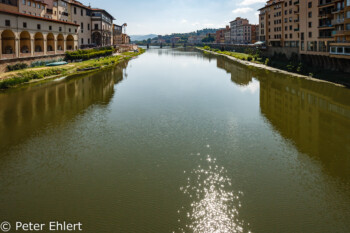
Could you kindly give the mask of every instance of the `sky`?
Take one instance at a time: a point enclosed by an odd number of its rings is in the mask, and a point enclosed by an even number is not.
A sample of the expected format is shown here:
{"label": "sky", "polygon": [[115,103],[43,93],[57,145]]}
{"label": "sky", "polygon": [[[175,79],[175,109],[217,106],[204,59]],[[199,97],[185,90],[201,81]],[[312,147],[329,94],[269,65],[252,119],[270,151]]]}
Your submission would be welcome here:
{"label": "sky", "polygon": [[174,33],[183,33],[190,32],[206,28],[224,28],[231,21],[238,17],[248,18],[252,24],[258,24],[258,14],[257,10],[265,4],[267,0],[126,0],[122,1],[116,0],[79,0],[83,3],[87,5],[91,4],[92,7],[101,8],[106,10],[116,18],[115,23],[120,25],[124,23],[128,23],[127,34],[132,35],[140,35],[153,34],[162,35]]}

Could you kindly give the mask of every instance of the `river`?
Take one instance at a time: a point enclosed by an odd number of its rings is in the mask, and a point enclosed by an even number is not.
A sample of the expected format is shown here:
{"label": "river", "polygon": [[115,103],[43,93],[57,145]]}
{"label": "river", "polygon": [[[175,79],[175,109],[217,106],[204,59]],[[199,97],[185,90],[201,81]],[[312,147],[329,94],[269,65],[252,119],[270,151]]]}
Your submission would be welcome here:
{"label": "river", "polygon": [[112,69],[92,74],[51,81],[0,92],[0,221],[46,223],[53,221],[82,222],[83,232],[100,233],[119,232],[123,233],[220,232],[309,232],[350,232],[350,90],[336,85],[287,76],[240,65],[227,59],[189,49],[158,49],[152,48],[139,57]]}

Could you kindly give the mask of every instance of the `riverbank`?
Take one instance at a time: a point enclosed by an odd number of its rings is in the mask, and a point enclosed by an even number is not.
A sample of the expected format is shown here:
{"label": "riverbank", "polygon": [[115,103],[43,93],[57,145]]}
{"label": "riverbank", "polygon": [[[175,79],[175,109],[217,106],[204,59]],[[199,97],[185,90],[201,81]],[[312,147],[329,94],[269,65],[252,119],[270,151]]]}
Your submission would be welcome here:
{"label": "riverbank", "polygon": [[315,77],[300,74],[276,68],[259,62],[249,61],[245,58],[249,56],[250,55],[243,56],[240,58],[235,57],[222,53],[220,53],[209,50],[204,49],[204,48],[197,47],[195,48],[204,52],[217,55],[226,57],[229,59],[244,65],[261,69],[267,70],[272,72],[279,73],[287,75],[306,79],[318,82],[330,83],[337,86],[343,87],[347,87],[347,85],[342,84],[335,81],[326,80]]}
{"label": "riverbank", "polygon": [[18,86],[22,84],[32,83],[49,79],[53,79],[61,77],[98,71],[115,66],[116,65],[123,61],[128,60],[139,55],[143,54],[146,50],[139,48],[138,52],[127,52],[115,54],[107,57],[99,58],[80,62],[68,63],[70,64],[54,67],[45,67],[29,68],[22,70],[3,73],[0,74],[0,89],[6,89]]}

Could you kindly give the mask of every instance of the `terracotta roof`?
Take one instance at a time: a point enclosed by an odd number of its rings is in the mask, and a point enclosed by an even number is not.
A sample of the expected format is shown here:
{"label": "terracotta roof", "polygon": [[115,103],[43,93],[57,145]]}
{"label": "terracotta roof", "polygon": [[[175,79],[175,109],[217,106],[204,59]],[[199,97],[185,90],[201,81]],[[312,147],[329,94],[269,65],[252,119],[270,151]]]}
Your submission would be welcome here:
{"label": "terracotta roof", "polygon": [[66,24],[74,26],[81,26],[79,25],[74,23],[62,21],[60,20],[51,19],[37,16],[29,15],[30,14],[25,14],[17,12],[9,11],[1,9],[0,8],[0,13],[2,13],[14,15],[26,17],[40,20],[52,22]]}

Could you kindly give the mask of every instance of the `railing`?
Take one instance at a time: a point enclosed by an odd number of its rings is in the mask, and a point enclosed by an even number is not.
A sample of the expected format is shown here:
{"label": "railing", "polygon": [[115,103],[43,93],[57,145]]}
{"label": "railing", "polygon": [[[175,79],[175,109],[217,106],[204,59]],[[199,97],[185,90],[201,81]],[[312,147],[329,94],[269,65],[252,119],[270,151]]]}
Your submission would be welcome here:
{"label": "railing", "polygon": [[332,20],[332,22],[333,25],[339,24],[343,24],[344,23],[344,19],[336,19]]}
{"label": "railing", "polygon": [[344,35],[344,30],[340,30],[338,31],[332,31],[332,35]]}
{"label": "railing", "polygon": [[342,7],[340,8],[336,8],[332,10],[332,13],[337,13],[344,10],[344,8]]}

